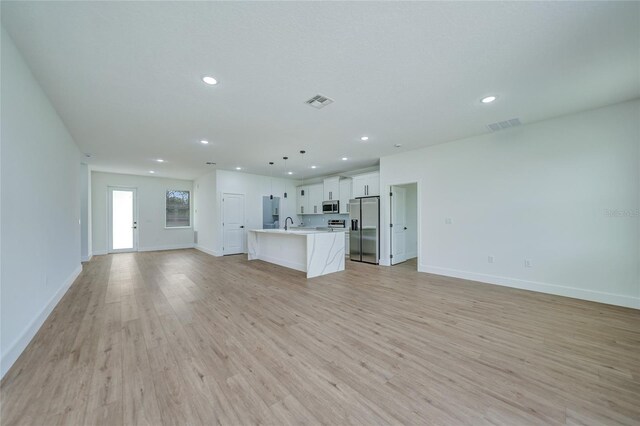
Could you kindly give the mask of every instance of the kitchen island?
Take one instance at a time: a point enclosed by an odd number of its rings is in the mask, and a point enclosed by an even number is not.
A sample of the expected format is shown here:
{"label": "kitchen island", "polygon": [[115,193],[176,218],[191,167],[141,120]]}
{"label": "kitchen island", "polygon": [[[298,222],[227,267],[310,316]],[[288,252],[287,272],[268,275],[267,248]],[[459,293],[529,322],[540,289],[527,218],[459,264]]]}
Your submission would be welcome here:
{"label": "kitchen island", "polygon": [[345,231],[296,230],[270,229],[248,230],[248,260],[261,260],[307,273],[307,279],[335,272],[343,271],[345,267]]}

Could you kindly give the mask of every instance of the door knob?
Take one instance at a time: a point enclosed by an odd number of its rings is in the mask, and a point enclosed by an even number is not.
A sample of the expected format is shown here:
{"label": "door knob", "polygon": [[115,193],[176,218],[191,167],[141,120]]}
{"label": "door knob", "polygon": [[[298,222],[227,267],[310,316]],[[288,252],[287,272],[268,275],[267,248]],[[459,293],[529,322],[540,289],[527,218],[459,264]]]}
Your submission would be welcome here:
{"label": "door knob", "polygon": [[407,227],[404,227],[404,230],[407,230]]}
{"label": "door knob", "polygon": [[242,229],[245,227],[242,225],[239,227]]}

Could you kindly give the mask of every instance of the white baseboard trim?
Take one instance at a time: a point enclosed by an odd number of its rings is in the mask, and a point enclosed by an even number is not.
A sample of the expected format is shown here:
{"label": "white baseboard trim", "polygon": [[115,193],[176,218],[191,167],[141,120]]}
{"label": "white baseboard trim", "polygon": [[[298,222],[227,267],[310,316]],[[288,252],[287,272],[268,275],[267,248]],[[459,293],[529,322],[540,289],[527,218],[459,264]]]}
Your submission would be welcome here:
{"label": "white baseboard trim", "polygon": [[[180,244],[159,246],[139,247],[137,251],[140,252],[158,251],[171,250],[185,249],[194,248],[199,248],[192,243],[188,243],[186,244]],[[97,250],[92,253],[93,256],[104,255],[109,254],[108,251],[101,250]]]}
{"label": "white baseboard trim", "polygon": [[224,255],[220,252],[209,249],[199,245],[195,245],[195,247],[196,249],[205,253],[216,257],[220,257]]}
{"label": "white baseboard trim", "polygon": [[418,268],[418,272],[423,272],[475,281],[509,287],[574,298],[625,307],[631,308],[640,309],[640,297],[635,297],[577,288],[568,286],[546,283],[492,275],[452,269],[420,264]]}
{"label": "white baseboard trim", "polygon": [[59,289],[50,299],[40,312],[25,328],[17,339],[11,343],[5,353],[1,355],[0,370],[0,374],[2,378],[19,357],[26,348],[53,310],[63,297],[82,271],[82,265],[78,265],[71,275],[66,279]]}
{"label": "white baseboard trim", "polygon": [[179,244],[159,246],[143,247],[139,247],[138,250],[140,252],[157,251],[172,250],[185,249],[194,248],[194,244],[192,243],[188,243],[186,244]]}
{"label": "white baseboard trim", "polygon": [[93,255],[88,255],[90,256],[83,256],[81,260],[83,262],[88,262],[92,259]]}

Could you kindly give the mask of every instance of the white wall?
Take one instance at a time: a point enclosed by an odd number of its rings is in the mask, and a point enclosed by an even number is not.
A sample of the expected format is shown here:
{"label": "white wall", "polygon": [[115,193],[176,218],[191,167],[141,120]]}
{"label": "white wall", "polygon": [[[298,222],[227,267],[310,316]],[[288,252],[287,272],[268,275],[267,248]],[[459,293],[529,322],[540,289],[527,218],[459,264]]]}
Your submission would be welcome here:
{"label": "white wall", "polygon": [[[609,303],[640,308],[640,147],[640,100],[589,111],[387,157],[381,158],[381,182],[384,194],[389,185],[418,181],[421,224],[419,269],[423,271]],[[382,196],[383,223],[382,260],[388,264],[389,198]],[[488,264],[488,255],[495,256],[495,263]],[[531,259],[532,267],[524,267],[525,259]],[[446,217],[453,219],[450,225],[445,224]]]}
{"label": "white wall", "polygon": [[214,255],[221,255],[221,253],[215,253],[216,246],[218,215],[216,185],[216,172],[214,171],[195,180],[194,185],[195,196],[194,199],[194,228],[197,235],[197,239],[196,248],[209,254]]}
{"label": "white wall", "polygon": [[[193,182],[184,180],[99,172],[93,171],[91,179],[92,193],[92,242],[94,255],[108,253],[108,187],[112,186],[133,188],[137,188],[138,218],[138,250],[142,251],[189,248],[194,246],[193,226],[189,228],[165,229],[165,199],[167,190],[187,190],[191,191],[193,201]],[[192,208],[192,225],[193,223],[193,206]]]}
{"label": "white wall", "polygon": [[80,173],[79,177],[80,187],[80,210],[81,232],[81,258],[82,262],[91,260],[92,252],[91,217],[91,171],[88,165],[83,162],[80,166]]}
{"label": "white wall", "polygon": [[31,340],[46,318],[81,271],[80,256],[80,194],[79,181],[80,153],[72,138],[6,32],[1,29],[1,155],[1,233],[0,264],[1,324],[0,328],[1,372],[3,376]]}
{"label": "white wall", "polygon": [[[296,180],[249,174],[238,172],[218,170],[195,180],[197,192],[196,230],[198,234],[198,248],[210,254],[217,256],[222,256],[222,197],[224,193],[244,194],[245,204],[245,229],[262,229],[262,196],[272,194],[281,197],[281,213],[280,228],[284,227],[284,221],[287,216],[291,216],[295,220],[296,203],[295,186],[301,184]],[[286,190],[288,196],[285,200],[283,195]],[[208,221],[210,217],[213,221],[213,227]],[[212,187],[216,188],[212,199]]]}

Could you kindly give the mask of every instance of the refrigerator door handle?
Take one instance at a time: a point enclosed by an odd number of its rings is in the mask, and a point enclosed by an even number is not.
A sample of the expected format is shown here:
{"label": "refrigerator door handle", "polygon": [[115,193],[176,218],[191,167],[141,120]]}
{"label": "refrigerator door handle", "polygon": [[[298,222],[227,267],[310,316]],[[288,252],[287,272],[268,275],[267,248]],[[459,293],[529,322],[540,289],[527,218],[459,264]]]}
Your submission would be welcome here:
{"label": "refrigerator door handle", "polygon": [[352,219],[351,222],[351,230],[354,231],[358,231],[358,220],[356,219]]}

